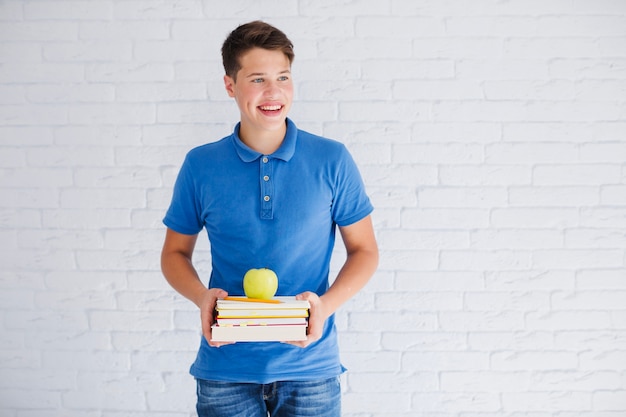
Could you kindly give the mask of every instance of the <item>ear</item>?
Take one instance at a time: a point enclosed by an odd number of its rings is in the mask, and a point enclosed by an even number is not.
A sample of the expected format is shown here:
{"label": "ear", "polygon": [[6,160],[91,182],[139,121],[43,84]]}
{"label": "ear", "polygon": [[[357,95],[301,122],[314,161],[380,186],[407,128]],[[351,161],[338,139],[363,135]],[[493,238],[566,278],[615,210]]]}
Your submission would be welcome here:
{"label": "ear", "polygon": [[224,75],[224,82],[225,88],[227,92],[230,97],[234,97],[234,93],[235,81],[229,76],[228,75]]}

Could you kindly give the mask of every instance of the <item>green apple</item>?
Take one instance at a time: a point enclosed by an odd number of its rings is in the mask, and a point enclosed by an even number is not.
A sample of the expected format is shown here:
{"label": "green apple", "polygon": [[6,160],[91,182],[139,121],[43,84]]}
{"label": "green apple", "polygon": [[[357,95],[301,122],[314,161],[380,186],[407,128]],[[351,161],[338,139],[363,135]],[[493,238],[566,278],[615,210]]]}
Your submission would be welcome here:
{"label": "green apple", "polygon": [[278,286],[278,278],[275,272],[268,268],[261,268],[257,269],[251,269],[246,272],[243,279],[243,286],[245,295],[250,298],[263,299],[271,299],[276,293]]}

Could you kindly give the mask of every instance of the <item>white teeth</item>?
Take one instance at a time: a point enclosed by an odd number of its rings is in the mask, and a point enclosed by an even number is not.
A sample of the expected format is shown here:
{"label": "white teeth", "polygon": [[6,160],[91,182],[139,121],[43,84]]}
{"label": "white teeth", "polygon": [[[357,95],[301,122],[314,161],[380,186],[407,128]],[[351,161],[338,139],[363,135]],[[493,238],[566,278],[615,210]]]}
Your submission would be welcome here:
{"label": "white teeth", "polygon": [[283,107],[279,105],[275,105],[273,106],[261,106],[260,108],[265,111],[274,111],[279,110]]}

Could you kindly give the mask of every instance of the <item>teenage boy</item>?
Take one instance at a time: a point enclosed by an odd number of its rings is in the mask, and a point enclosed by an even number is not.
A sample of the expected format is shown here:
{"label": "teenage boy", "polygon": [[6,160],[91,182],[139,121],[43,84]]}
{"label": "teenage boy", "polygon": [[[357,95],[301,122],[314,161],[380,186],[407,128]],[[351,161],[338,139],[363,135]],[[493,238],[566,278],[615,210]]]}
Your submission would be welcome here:
{"label": "teenage boy", "polygon": [[[197,380],[198,416],[287,417],[340,417],[340,395],[339,376],[344,370],[339,359],[334,312],[366,284],[378,265],[378,251],[370,216],[373,209],[354,161],[343,144],[299,130],[287,116],[294,98],[291,66],[294,56],[292,45],[283,32],[263,22],[255,21],[240,26],[230,33],[222,47],[225,89],[240,109],[240,120],[232,134],[220,140],[191,150],[185,159],[175,185],[171,204],[164,219],[167,230],[161,258],[163,274],[174,289],[197,305],[200,311],[203,336],[191,373]],[[242,277],[249,268],[270,267],[279,277],[278,295],[292,295],[308,300],[311,306],[307,339],[303,341],[244,343],[218,343],[211,341],[211,327],[216,300],[229,295],[243,295]],[[192,255],[198,234],[204,227],[207,231],[211,249],[212,269],[207,289],[192,264]],[[338,226],[347,254],[345,263],[330,286],[329,265]]]}

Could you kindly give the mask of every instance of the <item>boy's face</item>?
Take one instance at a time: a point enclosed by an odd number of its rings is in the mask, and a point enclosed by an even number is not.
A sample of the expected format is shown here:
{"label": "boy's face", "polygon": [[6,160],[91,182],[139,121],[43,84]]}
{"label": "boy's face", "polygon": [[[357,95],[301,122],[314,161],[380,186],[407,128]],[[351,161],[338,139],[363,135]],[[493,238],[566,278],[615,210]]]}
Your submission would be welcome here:
{"label": "boy's face", "polygon": [[225,87],[230,97],[234,98],[240,110],[242,128],[249,132],[254,131],[260,133],[264,131],[284,131],[286,118],[291,106],[293,97],[293,86],[290,69],[290,62],[283,52],[258,48],[254,48],[242,55],[239,61],[241,68],[237,74],[236,81],[228,75],[224,76]]}

